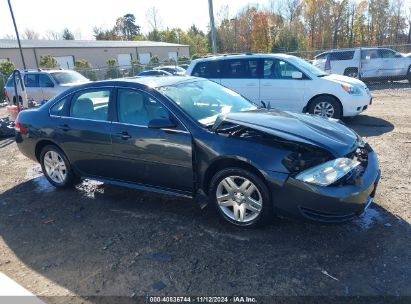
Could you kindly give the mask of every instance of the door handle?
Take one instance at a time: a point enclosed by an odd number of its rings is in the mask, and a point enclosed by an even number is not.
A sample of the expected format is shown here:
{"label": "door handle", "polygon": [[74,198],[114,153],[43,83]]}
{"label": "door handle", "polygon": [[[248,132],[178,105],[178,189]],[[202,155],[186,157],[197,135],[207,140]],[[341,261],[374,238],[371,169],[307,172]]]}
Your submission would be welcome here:
{"label": "door handle", "polygon": [[131,138],[131,136],[128,132],[124,131],[116,134],[117,135],[123,139],[123,140],[127,140]]}
{"label": "door handle", "polygon": [[271,87],[273,85],[269,84],[263,84],[264,87]]}
{"label": "door handle", "polygon": [[60,129],[64,131],[69,131],[71,129],[69,125],[67,124],[62,124],[64,125],[60,125],[59,128]]}
{"label": "door handle", "polygon": [[256,84],[252,83],[247,83],[246,86],[251,86],[249,87],[253,86],[256,86]]}

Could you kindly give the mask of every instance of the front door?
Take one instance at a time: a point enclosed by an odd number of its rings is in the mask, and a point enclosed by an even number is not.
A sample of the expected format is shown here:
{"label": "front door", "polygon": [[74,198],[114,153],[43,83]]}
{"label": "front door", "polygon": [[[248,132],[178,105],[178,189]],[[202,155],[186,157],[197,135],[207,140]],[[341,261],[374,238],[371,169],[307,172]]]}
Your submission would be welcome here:
{"label": "front door", "polygon": [[[124,181],[177,190],[191,192],[193,188],[192,147],[192,140],[191,135],[172,115],[161,103],[145,92],[127,88],[118,88],[117,93],[117,122],[113,122],[111,132],[113,147],[113,154],[116,159],[115,168],[113,168],[113,178]],[[169,117],[176,123],[176,128],[159,129],[149,128],[148,125],[151,119]]]}
{"label": "front door", "polygon": [[368,78],[376,78],[383,77],[385,76],[383,59],[382,58],[380,53],[378,49],[366,49],[361,51],[361,78],[367,79]]}
{"label": "front door", "polygon": [[304,74],[302,79],[292,79],[292,72],[300,72],[295,66],[285,61],[277,59],[264,59],[263,70],[263,75],[260,84],[260,99],[267,104],[270,103],[271,108],[276,108],[280,110],[285,110],[299,112],[301,113],[306,103],[304,98],[306,82],[308,81]]}
{"label": "front door", "polygon": [[383,62],[384,76],[387,77],[398,77],[406,75],[406,72],[407,68],[403,61],[402,62],[402,58],[395,58],[396,54],[393,50],[389,49],[380,49],[379,52]]}
{"label": "front door", "polygon": [[259,59],[230,59],[228,60],[223,60],[223,70],[221,74],[221,84],[240,94],[250,100],[258,104],[260,103],[260,81],[258,75],[258,67]]}
{"label": "front door", "polygon": [[48,100],[52,98],[57,95],[57,94],[54,83],[48,74],[39,74],[39,87],[41,88],[42,92],[42,100]]}

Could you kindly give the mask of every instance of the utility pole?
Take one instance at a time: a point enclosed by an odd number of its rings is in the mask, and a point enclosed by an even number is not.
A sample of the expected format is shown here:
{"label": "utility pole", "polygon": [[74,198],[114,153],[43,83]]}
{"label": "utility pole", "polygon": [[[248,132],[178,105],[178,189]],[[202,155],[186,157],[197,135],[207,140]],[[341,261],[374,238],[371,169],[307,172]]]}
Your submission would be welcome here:
{"label": "utility pole", "polygon": [[209,14],[211,31],[212,45],[212,50],[213,54],[216,54],[217,52],[216,39],[216,34],[214,20],[213,8],[213,4],[212,0],[208,0],[209,8]]}
{"label": "utility pole", "polygon": [[23,65],[23,68],[26,69],[26,66],[24,58],[23,53],[21,46],[19,35],[15,19],[11,4],[10,0],[8,0],[8,3],[10,11],[14,26],[19,48],[22,61]]}

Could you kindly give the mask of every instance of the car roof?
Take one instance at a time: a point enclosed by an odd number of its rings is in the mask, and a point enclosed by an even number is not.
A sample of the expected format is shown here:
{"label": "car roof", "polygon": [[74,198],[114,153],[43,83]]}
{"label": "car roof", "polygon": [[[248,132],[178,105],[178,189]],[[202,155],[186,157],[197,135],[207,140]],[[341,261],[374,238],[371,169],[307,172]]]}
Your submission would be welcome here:
{"label": "car roof", "polygon": [[253,58],[269,58],[286,59],[290,59],[295,57],[296,56],[280,53],[270,54],[266,53],[268,54],[239,54],[223,55],[219,55],[201,58],[194,60],[196,62],[208,61],[219,60],[238,59],[242,59],[242,58],[246,59]]}
{"label": "car roof", "polygon": [[156,88],[164,86],[168,86],[186,82],[190,82],[200,80],[204,80],[206,79],[196,77],[188,76],[164,76],[160,77],[154,76],[140,77],[136,76],[136,77],[121,78],[117,79],[102,81],[94,82],[102,85],[109,84],[113,84],[115,85],[123,82],[130,83],[134,83],[144,85],[152,88]]}
{"label": "car roof", "polygon": [[27,70],[21,70],[19,71],[23,74],[32,73],[50,73],[61,72],[65,72],[69,73],[76,72],[71,70],[55,69],[46,69],[48,70],[42,69],[29,69]]}

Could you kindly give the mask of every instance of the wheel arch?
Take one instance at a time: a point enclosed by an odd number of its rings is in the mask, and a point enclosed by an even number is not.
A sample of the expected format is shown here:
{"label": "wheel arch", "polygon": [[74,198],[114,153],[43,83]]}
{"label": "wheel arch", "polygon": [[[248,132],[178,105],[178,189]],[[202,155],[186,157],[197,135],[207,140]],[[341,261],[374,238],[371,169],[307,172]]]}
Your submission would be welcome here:
{"label": "wheel arch", "polygon": [[344,76],[346,72],[346,71],[351,70],[356,70],[358,73],[359,68],[358,70],[358,67],[348,67],[344,69]]}
{"label": "wheel arch", "polygon": [[59,149],[64,153],[67,158],[67,154],[63,151],[59,145],[51,140],[47,139],[43,139],[45,140],[41,140],[36,144],[35,149],[35,156],[38,162],[40,162],[40,158],[41,152],[45,146],[50,145],[56,146]]}
{"label": "wheel arch", "polygon": [[339,104],[341,108],[341,117],[345,116],[344,115],[344,108],[339,98],[336,96],[332,94],[324,93],[320,94],[318,94],[312,97],[311,98],[307,103],[305,107],[303,109],[303,113],[307,113],[308,110],[311,104],[316,98],[326,96],[334,98]]}
{"label": "wheel arch", "polygon": [[244,160],[233,157],[223,157],[225,158],[220,158],[214,161],[207,169],[203,177],[202,183],[201,185],[205,193],[208,195],[209,187],[212,179],[215,174],[221,170],[227,168],[231,167],[235,167],[244,169],[248,170],[252,173],[261,178],[267,187],[269,189],[270,189],[265,176],[256,166]]}

